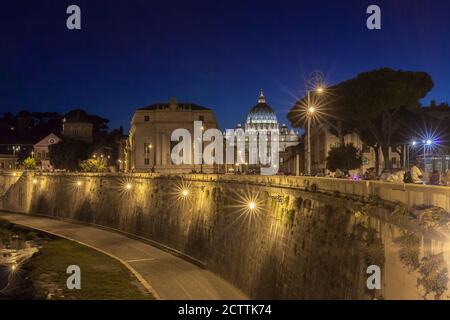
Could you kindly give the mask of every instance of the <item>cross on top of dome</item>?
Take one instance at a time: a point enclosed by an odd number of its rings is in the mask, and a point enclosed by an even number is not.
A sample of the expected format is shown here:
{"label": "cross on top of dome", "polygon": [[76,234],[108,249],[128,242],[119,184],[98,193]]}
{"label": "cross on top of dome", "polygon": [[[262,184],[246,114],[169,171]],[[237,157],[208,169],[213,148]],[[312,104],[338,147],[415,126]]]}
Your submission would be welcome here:
{"label": "cross on top of dome", "polygon": [[258,103],[266,103],[265,97],[263,93],[263,91],[261,88],[260,93],[258,100]]}

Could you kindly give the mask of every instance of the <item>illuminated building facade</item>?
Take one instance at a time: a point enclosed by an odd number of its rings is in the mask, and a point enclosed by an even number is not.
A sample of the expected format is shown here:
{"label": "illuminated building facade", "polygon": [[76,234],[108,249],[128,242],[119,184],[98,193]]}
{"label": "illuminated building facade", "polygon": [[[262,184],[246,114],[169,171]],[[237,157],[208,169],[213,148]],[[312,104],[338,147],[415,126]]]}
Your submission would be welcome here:
{"label": "illuminated building facade", "polygon": [[202,121],[204,130],[211,128],[218,128],[217,122],[213,110],[193,103],[178,103],[176,99],[172,98],[169,103],[157,103],[137,110],[132,119],[130,132],[123,151],[124,155],[121,160],[125,171],[150,172],[175,173],[191,173],[192,171],[210,173],[214,170],[212,165],[188,164],[176,165],[172,163],[171,154],[171,150],[178,142],[171,142],[171,135],[174,130],[183,128],[188,130],[193,138],[194,134],[194,121]]}

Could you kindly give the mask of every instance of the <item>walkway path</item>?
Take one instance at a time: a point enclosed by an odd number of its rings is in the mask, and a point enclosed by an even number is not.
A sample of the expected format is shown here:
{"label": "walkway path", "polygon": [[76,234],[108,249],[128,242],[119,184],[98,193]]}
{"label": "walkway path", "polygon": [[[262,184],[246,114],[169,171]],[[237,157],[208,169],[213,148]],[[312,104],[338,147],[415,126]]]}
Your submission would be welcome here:
{"label": "walkway path", "polygon": [[210,272],[190,263],[185,260],[147,244],[127,237],[121,234],[89,226],[58,220],[21,214],[16,214],[0,212],[0,218],[5,219],[13,223],[44,231],[87,245],[116,258],[126,265],[155,296],[161,299],[179,300],[206,299],[248,299],[243,293],[224,280]]}

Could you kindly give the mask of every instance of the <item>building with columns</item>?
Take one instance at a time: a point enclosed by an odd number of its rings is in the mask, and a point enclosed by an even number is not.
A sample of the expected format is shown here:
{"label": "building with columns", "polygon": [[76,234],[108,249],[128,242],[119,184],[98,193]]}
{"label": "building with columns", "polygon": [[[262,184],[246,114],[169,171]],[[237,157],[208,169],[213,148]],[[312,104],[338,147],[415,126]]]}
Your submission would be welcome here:
{"label": "building with columns", "polygon": [[176,98],[172,98],[169,103],[156,103],[146,107],[138,109],[133,115],[129,137],[123,145],[122,155],[120,159],[121,166],[124,171],[149,172],[172,173],[191,173],[192,171],[213,172],[213,166],[188,164],[178,165],[173,164],[171,158],[171,150],[179,142],[171,142],[171,135],[174,130],[182,128],[187,129],[190,133],[193,140],[194,134],[194,121],[202,121],[204,130],[211,128],[219,128],[213,110],[193,103],[178,103]]}
{"label": "building with columns", "polygon": [[247,147],[245,155],[237,155],[238,170],[243,172],[250,171],[259,171],[261,165],[252,165],[248,164],[249,160],[249,151],[248,138],[263,133],[267,134],[268,138],[268,154],[270,154],[270,146],[274,141],[273,134],[277,133],[279,141],[279,172],[284,173],[293,174],[299,170],[301,159],[293,155],[288,149],[298,145],[301,139],[294,130],[289,128],[284,124],[280,125],[276,115],[272,107],[267,104],[263,91],[261,90],[256,104],[250,110],[247,117],[244,129],[241,124],[237,124],[237,129],[243,129],[245,134]]}

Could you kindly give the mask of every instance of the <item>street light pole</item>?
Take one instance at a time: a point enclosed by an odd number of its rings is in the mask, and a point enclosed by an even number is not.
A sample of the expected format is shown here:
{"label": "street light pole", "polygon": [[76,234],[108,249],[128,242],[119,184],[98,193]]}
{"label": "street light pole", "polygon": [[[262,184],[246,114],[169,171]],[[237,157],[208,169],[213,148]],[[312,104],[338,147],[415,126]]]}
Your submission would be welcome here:
{"label": "street light pole", "polygon": [[[434,143],[434,141],[430,139],[426,139],[428,140],[423,140],[423,165],[424,175],[426,172],[426,156],[427,146],[431,147]],[[416,144],[417,146],[417,142],[414,140],[411,145],[414,147]],[[409,153],[408,155],[408,163],[409,161]]]}
{"label": "street light pole", "polygon": [[[321,94],[324,92],[323,84],[324,76],[322,72],[318,71],[313,71],[309,78],[306,82],[307,106],[306,114],[307,118],[307,175],[311,175],[312,160],[311,157],[311,122],[313,115],[315,111],[315,107],[311,105],[311,92],[313,89],[316,93]],[[313,86],[312,85],[311,80],[314,81]]]}
{"label": "street light pole", "polygon": [[156,160],[156,154],[154,150],[153,149],[153,145],[151,142],[148,147],[149,148],[149,152],[153,153],[152,154],[153,159],[152,168],[152,172],[155,172]]}
{"label": "street light pole", "polygon": [[425,173],[426,169],[426,143],[424,143],[423,150],[424,153],[423,154],[424,171]]}
{"label": "street light pole", "polygon": [[311,175],[311,117],[309,107],[310,109],[310,94],[309,83],[308,81],[307,96],[307,102],[308,106],[307,115],[307,175]]}

